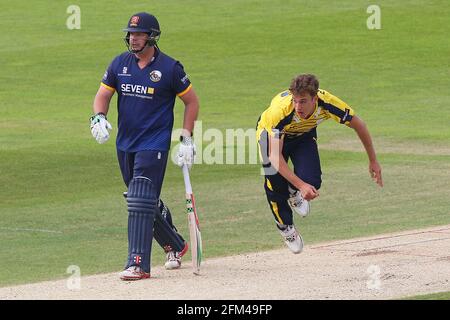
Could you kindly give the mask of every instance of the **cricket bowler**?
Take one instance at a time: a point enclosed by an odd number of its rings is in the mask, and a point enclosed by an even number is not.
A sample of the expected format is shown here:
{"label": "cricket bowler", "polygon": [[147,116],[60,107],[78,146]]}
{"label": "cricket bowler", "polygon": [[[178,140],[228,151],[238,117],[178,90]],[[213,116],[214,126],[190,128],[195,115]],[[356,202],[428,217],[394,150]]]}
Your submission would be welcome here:
{"label": "cricket bowler", "polygon": [[[301,74],[293,79],[289,89],[281,92],[273,98],[269,107],[263,112],[258,120],[256,134],[260,149],[265,177],[264,186],[268,203],[277,227],[289,249],[294,253],[301,253],[304,244],[302,237],[294,225],[292,209],[304,218],[310,211],[310,201],[319,196],[319,190],[321,186],[321,167],[317,143],[317,136],[316,127],[325,120],[332,119],[355,130],[365,149],[369,160],[369,174],[381,188],[383,184],[380,165],[377,160],[370,133],[362,119],[355,114],[354,110],[339,98],[326,91],[319,88],[319,82],[315,75],[309,74]],[[287,164],[289,158],[293,165],[293,171]]]}

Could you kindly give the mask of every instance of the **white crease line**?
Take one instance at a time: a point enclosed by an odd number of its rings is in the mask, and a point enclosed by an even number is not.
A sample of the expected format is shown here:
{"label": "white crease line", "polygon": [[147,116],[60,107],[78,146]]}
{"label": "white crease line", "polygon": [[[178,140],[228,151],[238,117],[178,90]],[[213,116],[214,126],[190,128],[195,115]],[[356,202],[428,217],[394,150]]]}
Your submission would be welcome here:
{"label": "white crease line", "polygon": [[406,246],[415,244],[419,244],[423,243],[439,241],[448,240],[450,239],[450,236],[449,238],[445,238],[429,239],[416,241],[410,242],[401,243],[387,246],[384,246],[376,248],[366,249],[367,250],[378,250],[382,249],[398,247],[402,246]]}
{"label": "white crease line", "polygon": [[394,238],[403,237],[414,235],[430,233],[436,233],[434,232],[440,233],[446,230],[450,230],[450,228],[443,228],[439,229],[429,230],[402,234],[387,235],[385,236],[371,238],[359,239],[358,238],[354,239],[350,239],[339,242],[339,240],[335,241],[338,243],[332,243],[323,245],[313,246],[310,248],[315,249],[319,249],[329,247],[346,245],[347,244],[352,244],[364,242],[370,242],[374,241],[390,239]]}
{"label": "white crease line", "polygon": [[36,232],[53,233],[58,233],[60,234],[64,232],[51,230],[43,229],[38,229],[20,228],[10,228],[0,227],[0,230],[17,231],[25,231]]}
{"label": "white crease line", "polygon": [[[356,252],[361,251],[368,252],[372,251],[376,251],[384,249],[398,247],[424,243],[431,242],[446,240],[450,240],[450,237],[446,238],[443,238],[429,239],[410,242],[399,243],[397,244],[385,246],[371,248],[361,249],[356,248],[352,249],[347,249],[333,248],[329,250],[342,251]],[[331,246],[324,246],[322,247],[311,247],[311,249],[326,249]],[[349,243],[345,243],[345,245],[347,244]]]}

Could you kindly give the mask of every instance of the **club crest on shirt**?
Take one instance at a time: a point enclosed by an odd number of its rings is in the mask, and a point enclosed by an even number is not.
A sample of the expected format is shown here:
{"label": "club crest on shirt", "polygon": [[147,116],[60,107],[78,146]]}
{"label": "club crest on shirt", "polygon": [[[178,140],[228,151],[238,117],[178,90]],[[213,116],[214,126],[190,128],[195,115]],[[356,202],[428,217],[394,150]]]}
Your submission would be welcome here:
{"label": "club crest on shirt", "polygon": [[150,74],[150,77],[151,81],[156,82],[160,81],[161,80],[162,74],[161,72],[157,70],[153,70]]}

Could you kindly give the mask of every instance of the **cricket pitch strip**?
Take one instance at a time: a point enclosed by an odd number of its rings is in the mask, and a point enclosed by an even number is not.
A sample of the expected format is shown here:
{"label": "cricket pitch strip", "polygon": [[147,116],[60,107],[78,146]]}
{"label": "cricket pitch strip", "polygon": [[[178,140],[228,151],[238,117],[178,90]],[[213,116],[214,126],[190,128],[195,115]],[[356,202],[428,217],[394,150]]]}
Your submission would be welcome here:
{"label": "cricket pitch strip", "polygon": [[190,261],[186,258],[180,270],[165,270],[163,266],[157,266],[152,269],[152,278],[133,282],[120,281],[117,273],[86,276],[82,276],[77,287],[71,287],[68,279],[0,288],[0,299],[122,299],[133,300],[143,299],[174,300],[196,299],[207,300],[265,299],[279,300],[324,299],[393,299],[422,294],[450,291],[450,224],[424,229],[310,245],[306,244],[302,253],[294,255],[286,248],[276,250],[218,258],[205,259],[199,276],[193,275]]}

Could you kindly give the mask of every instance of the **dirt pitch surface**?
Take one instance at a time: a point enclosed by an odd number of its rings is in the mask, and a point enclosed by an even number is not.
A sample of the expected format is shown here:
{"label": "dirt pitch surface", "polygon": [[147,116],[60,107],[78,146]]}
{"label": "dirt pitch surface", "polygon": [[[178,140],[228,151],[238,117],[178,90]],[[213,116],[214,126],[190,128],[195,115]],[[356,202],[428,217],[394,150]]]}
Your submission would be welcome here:
{"label": "dirt pitch surface", "polygon": [[152,279],[131,282],[119,281],[118,273],[84,276],[76,283],[68,274],[68,279],[16,286],[0,288],[0,299],[175,299],[180,300],[191,299],[214,300],[255,299],[389,299],[445,291],[450,291],[450,225],[424,229],[306,246],[301,254],[294,255],[286,248],[278,250],[219,258],[207,259],[202,264],[201,276],[193,275],[189,260],[185,261],[181,269],[169,271],[160,266],[152,268]]}

